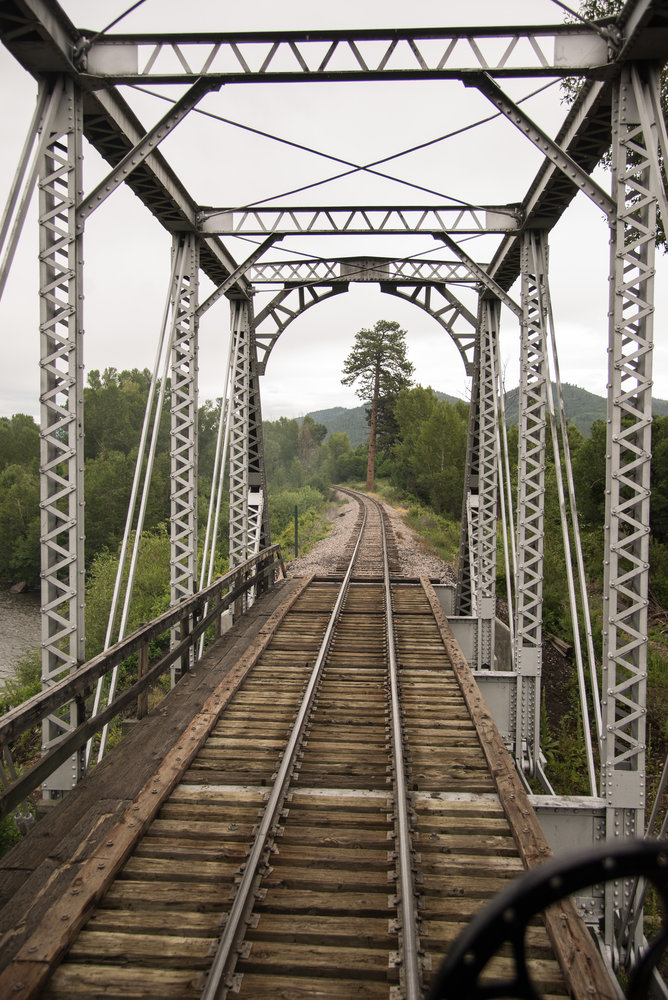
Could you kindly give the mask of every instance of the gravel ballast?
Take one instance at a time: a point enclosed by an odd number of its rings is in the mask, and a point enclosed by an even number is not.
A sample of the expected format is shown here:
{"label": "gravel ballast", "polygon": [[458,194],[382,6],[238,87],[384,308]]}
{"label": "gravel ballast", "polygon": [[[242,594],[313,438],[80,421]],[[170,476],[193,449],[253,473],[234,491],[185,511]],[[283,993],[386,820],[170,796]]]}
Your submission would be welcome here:
{"label": "gravel ballast", "polygon": [[[356,524],[358,513],[358,504],[343,494],[337,493],[326,514],[332,525],[329,534],[315,545],[308,553],[287,564],[289,575],[302,576],[312,572],[318,575],[328,575],[336,573],[338,564],[350,535]],[[452,565],[425,551],[424,542],[420,535],[405,524],[399,511],[380,500],[389,519],[395,538],[402,576],[412,578],[424,576],[441,583],[455,583],[456,579]]]}

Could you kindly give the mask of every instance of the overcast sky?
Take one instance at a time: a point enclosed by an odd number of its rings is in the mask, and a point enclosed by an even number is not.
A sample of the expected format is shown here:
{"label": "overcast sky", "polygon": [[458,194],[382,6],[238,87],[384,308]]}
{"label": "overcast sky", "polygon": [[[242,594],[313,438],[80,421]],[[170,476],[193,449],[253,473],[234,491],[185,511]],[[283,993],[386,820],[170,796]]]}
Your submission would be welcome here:
{"label": "overcast sky", "polygon": [[[488,116],[493,109],[483,97],[454,80],[336,84],[232,85],[206,97],[200,108],[358,163],[366,163],[429,140]],[[265,417],[294,416],[335,405],[357,405],[354,389],[340,385],[340,371],[356,331],[380,319],[397,320],[408,332],[408,351],[418,382],[466,399],[468,388],[459,355],[444,331],[423,311],[380,292],[377,285],[351,285],[351,290],[305,313],[288,328],[272,354],[261,388]],[[169,272],[170,237],[130,191],[120,189],[91,216],[85,233],[85,368],[152,367]],[[562,14],[551,0],[471,0],[467,3],[419,0],[409,6],[392,0],[340,0],[335,6],[290,0],[233,4],[192,0],[188,5],[170,0],[148,0],[116,29],[128,31],[184,31],[544,23],[561,22]],[[276,202],[299,204],[436,204],[450,197],[485,205],[521,201],[541,162],[533,146],[502,118],[384,166],[394,176],[438,191],[438,198],[361,173]],[[192,113],[160,147],[198,204],[232,206],[258,202],[341,171],[335,163]],[[608,293],[608,230],[602,213],[580,193],[551,237],[551,285],[563,380],[605,395]],[[37,210],[33,204],[0,310],[5,360],[0,381],[0,416],[23,411],[38,416]],[[0,164],[0,198],[6,197],[34,105],[37,85],[2,47],[0,61],[3,86],[3,153]],[[334,257],[357,255],[448,257],[431,237],[289,238],[269,255],[277,260],[295,252]],[[228,339],[229,309],[224,299],[204,316],[201,324],[200,389],[202,400],[220,395]],[[659,253],[654,356],[655,395],[668,399],[668,350],[664,333],[668,319],[668,262]],[[130,5],[130,0],[73,0],[62,4],[76,25],[98,31]],[[527,111],[553,135],[566,113],[558,84],[524,104]],[[501,347],[508,388],[518,383],[519,336],[515,319],[509,313],[503,318]],[[125,87],[122,92],[147,128],[164,114],[165,102]],[[85,143],[84,188],[88,192],[109,169]],[[477,260],[489,261],[499,238],[484,236],[464,244]],[[546,81],[506,80],[502,86],[517,99]],[[234,238],[227,246],[238,261],[247,257],[252,245]],[[610,176],[600,170],[596,179],[609,190]],[[267,292],[256,295],[256,312],[267,301]],[[161,91],[177,98],[182,89],[171,87]],[[210,290],[203,278],[202,295]],[[519,301],[519,285],[511,293]]]}

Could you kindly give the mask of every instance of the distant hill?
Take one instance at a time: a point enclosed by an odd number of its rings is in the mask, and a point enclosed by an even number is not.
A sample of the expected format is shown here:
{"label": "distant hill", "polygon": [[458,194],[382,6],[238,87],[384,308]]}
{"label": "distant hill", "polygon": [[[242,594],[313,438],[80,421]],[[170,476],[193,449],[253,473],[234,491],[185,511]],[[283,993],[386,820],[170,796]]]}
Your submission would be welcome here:
{"label": "distant hill", "polygon": [[[562,388],[568,420],[577,427],[585,437],[589,435],[593,421],[606,419],[606,399],[579,387],[565,383]],[[318,411],[312,411],[309,415],[318,423],[324,424],[328,428],[328,433],[343,432],[348,434],[353,448],[367,441],[369,432],[366,417],[367,404],[352,408],[334,407]],[[506,394],[506,416],[509,424],[518,424],[518,395],[519,389],[515,388]],[[668,416],[668,400],[653,399],[653,412],[655,416]],[[450,403],[457,402],[457,397],[436,391],[437,396]]]}
{"label": "distant hill", "polygon": [[[597,420],[605,420],[607,413],[607,402],[605,398],[573,385],[564,382],[562,389],[566,413],[568,421],[578,428],[585,438],[589,436],[592,424]],[[519,389],[515,388],[506,394],[506,417],[508,424],[518,424],[518,401]],[[668,416],[668,400],[653,399],[653,415],[658,416]],[[553,392],[556,403],[556,388],[553,382]]]}
{"label": "distant hill", "polygon": [[[367,403],[354,408],[334,407],[318,411],[312,411],[308,414],[317,423],[325,424],[329,434],[338,432],[347,433],[353,449],[359,444],[368,442],[369,428],[366,417]],[[457,402],[457,397],[436,391],[438,397],[450,403]]]}

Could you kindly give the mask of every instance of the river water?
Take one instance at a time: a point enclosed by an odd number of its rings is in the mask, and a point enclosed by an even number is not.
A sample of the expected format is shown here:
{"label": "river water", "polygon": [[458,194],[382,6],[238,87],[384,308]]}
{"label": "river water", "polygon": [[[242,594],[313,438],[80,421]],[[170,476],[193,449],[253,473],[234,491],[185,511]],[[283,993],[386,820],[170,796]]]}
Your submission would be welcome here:
{"label": "river water", "polygon": [[40,647],[41,641],[40,614],[40,601],[39,594],[35,592],[12,594],[7,586],[0,586],[0,635],[3,639],[0,643],[0,681],[6,677],[15,663],[26,652]]}

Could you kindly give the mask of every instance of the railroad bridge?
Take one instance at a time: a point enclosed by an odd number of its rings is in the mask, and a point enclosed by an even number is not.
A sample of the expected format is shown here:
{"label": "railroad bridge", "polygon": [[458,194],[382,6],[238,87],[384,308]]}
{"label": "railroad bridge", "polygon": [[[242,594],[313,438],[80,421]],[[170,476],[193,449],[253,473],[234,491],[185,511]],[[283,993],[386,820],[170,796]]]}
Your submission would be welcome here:
{"label": "railroad bridge", "polygon": [[[2,43],[37,82],[37,102],[1,223],[0,291],[5,289],[34,188],[39,203],[43,692],[2,719],[2,809],[28,821],[23,802],[40,785],[50,809],[2,863],[0,992],[7,996],[399,997],[476,995],[478,973],[507,980],[504,995],[528,996],[524,962],[543,996],[617,996],[610,969],[636,963],[643,948],[641,875],[665,885],[664,855],[634,842],[662,825],[657,806],[646,820],[645,759],[650,447],[655,245],[659,218],[668,219],[664,170],[668,144],[661,102],[661,72],[668,55],[667,0],[629,0],[615,18],[522,26],[131,34],[112,24],[97,32],[77,28],[55,1],[4,0],[0,8]],[[260,398],[261,379],[280,336],[296,318],[358,282],[370,282],[426,312],[455,344],[471,399],[458,580],[452,588],[398,576],[378,505],[359,496],[360,523],[341,573],[322,579],[288,577],[270,537]],[[541,154],[541,164],[522,202],[483,204],[450,200],[377,204],[268,204],[207,206],[197,203],[157,147],[212,93],[263,85],[274,100],[285,85],[455,81],[474,89]],[[84,588],[83,243],[91,214],[126,184],[173,238],[153,388],[171,392],[171,610],[130,636],[109,634],[106,652],[86,662]],[[589,621],[548,278],[548,237],[580,191],[594,203],[610,233],[605,592],[605,624],[599,677]],[[563,454],[556,456],[571,606],[585,626],[574,638],[590,795],[555,796],[540,748],[544,486],[548,425]],[[230,331],[210,520],[199,566],[197,536],[198,326],[203,313],[228,306]],[[511,505],[499,364],[500,323],[506,311],[517,323],[521,370],[517,505]],[[507,93],[514,79],[578,80],[577,97],[552,135]],[[223,474],[229,466],[230,572],[212,577]],[[498,525],[503,528],[512,615],[506,628],[494,616]],[[154,125],[143,127],[123,89],[157,87],[169,106]],[[44,753],[36,765],[17,775],[10,748],[23,731],[42,724]],[[132,527],[141,535],[142,487],[138,472],[122,552],[133,574]],[[83,186],[83,146],[99,153],[109,169],[92,191]],[[137,717],[120,745],[105,756],[108,724],[133,707]],[[147,688],[168,671],[174,688],[156,710],[147,712]],[[287,248],[304,238],[337,238],[329,257]],[[116,693],[118,666],[133,654],[139,662],[134,686]],[[591,173],[611,146],[612,188],[606,191]],[[407,237],[433,237],[440,255],[406,253]],[[148,411],[137,466],[151,465],[154,448]],[[483,903],[500,892],[500,903],[472,921],[463,944],[452,943]],[[171,650],[152,663],[148,645],[169,632]],[[567,847],[604,847],[560,868]],[[380,165],[346,163],[346,169],[388,179]],[[228,249],[243,239],[254,248],[240,264]],[[111,617],[127,621],[119,582]],[[531,922],[536,911],[553,902],[541,925]],[[440,979],[435,970],[447,951],[450,964]],[[200,296],[201,274],[214,288]]]}

